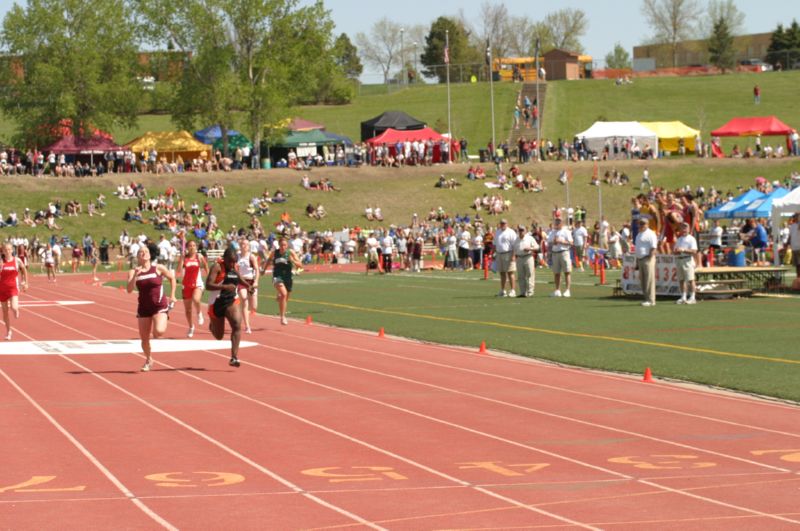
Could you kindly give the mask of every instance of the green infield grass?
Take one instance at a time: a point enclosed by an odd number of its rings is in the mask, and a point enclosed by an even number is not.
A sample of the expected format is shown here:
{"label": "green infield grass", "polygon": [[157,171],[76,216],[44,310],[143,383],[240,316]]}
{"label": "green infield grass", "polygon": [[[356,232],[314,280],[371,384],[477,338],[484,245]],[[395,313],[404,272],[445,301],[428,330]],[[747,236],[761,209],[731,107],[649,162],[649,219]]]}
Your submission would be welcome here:
{"label": "green infield grass", "polygon": [[[295,320],[291,326],[302,326],[307,315],[315,322],[376,332],[383,326],[387,334],[467,347],[477,353],[481,342],[486,341],[487,348],[572,365],[641,375],[648,366],[656,378],[670,378],[796,401],[800,401],[800,357],[794,320],[800,308],[800,299],[763,297],[723,301],[702,301],[694,306],[678,306],[673,299],[659,300],[654,308],[642,308],[638,299],[611,297],[611,287],[598,285],[598,279],[589,272],[575,274],[571,299],[549,297],[553,288],[550,270],[537,269],[536,295],[532,298],[496,298],[499,285],[496,274],[484,282],[481,272],[424,272],[419,274],[365,275],[361,273],[304,274],[297,277],[289,309]],[[262,282],[260,311],[275,315],[278,308],[266,279]],[[612,285],[620,272],[611,270],[607,281]],[[418,348],[409,342],[408,349]]]}

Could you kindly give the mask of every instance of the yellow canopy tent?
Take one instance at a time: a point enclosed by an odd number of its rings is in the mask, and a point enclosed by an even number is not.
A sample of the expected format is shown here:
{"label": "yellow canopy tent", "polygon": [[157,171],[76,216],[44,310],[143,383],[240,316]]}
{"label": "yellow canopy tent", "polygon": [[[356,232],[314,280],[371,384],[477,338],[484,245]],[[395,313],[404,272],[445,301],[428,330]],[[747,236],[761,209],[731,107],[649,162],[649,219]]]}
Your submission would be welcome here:
{"label": "yellow canopy tent", "polygon": [[138,155],[154,148],[158,153],[159,158],[164,155],[171,162],[179,155],[187,163],[196,158],[207,158],[212,152],[212,147],[198,141],[187,131],[172,132],[166,131],[164,132],[147,132],[142,136],[129,142],[125,147]]}
{"label": "yellow canopy tent", "polygon": [[645,127],[655,132],[658,139],[659,147],[659,151],[678,152],[680,139],[683,139],[686,152],[695,152],[695,137],[701,133],[697,130],[692,128],[679,121],[671,121],[669,122],[639,122]]}

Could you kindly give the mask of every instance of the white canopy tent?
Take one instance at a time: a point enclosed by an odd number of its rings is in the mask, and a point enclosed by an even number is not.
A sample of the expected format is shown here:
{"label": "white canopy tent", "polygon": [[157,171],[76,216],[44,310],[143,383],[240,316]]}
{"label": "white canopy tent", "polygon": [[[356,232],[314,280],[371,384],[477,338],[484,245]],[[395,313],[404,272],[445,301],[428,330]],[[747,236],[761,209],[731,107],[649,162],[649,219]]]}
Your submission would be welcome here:
{"label": "white canopy tent", "polygon": [[[779,243],[782,217],[791,215],[796,213],[800,213],[800,187],[796,187],[790,193],[783,197],[773,200],[772,205],[771,220],[772,224],[773,242]],[[779,252],[774,252],[774,265],[778,266],[780,262]]]}
{"label": "white canopy tent", "polygon": [[643,150],[649,146],[657,156],[658,144],[658,139],[656,133],[638,122],[633,121],[629,122],[607,122],[597,121],[590,128],[576,135],[579,138],[584,139],[587,147],[590,151],[594,151],[598,153],[602,152],[607,139],[613,143],[613,139],[617,138],[621,144],[624,139],[631,138]]}

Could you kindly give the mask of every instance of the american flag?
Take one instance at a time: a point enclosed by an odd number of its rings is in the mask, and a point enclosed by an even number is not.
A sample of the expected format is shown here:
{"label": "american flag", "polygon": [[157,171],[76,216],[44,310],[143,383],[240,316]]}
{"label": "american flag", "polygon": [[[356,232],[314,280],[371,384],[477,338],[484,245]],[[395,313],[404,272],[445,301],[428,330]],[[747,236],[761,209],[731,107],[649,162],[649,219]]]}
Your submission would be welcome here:
{"label": "american flag", "polygon": [[445,46],[444,51],[444,60],[445,64],[450,64],[449,46]]}

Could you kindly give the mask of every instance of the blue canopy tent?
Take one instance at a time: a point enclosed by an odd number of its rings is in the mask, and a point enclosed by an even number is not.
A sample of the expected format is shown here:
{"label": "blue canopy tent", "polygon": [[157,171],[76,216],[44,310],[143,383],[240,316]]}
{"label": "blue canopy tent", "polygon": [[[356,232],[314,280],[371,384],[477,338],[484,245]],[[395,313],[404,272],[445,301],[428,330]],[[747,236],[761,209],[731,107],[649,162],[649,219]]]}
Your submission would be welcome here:
{"label": "blue canopy tent", "polygon": [[773,192],[761,198],[755,200],[746,205],[743,205],[735,209],[732,213],[734,218],[768,218],[771,216],[773,200],[781,198],[788,194],[789,190],[785,188],[776,188]]}
{"label": "blue canopy tent", "polygon": [[[194,133],[194,137],[201,142],[205,144],[212,145],[217,140],[222,138],[222,131],[219,125],[213,125]],[[227,133],[228,138],[234,137],[243,134],[235,130],[229,129],[228,128]]]}
{"label": "blue canopy tent", "polygon": [[746,192],[720,206],[713,208],[706,212],[705,217],[709,219],[729,219],[733,218],[733,211],[740,207],[748,205],[754,201],[765,196],[763,193],[753,189],[751,189]]}
{"label": "blue canopy tent", "polygon": [[326,131],[322,131],[326,136],[337,143],[342,144],[346,146],[353,146],[353,141],[348,137]]}

